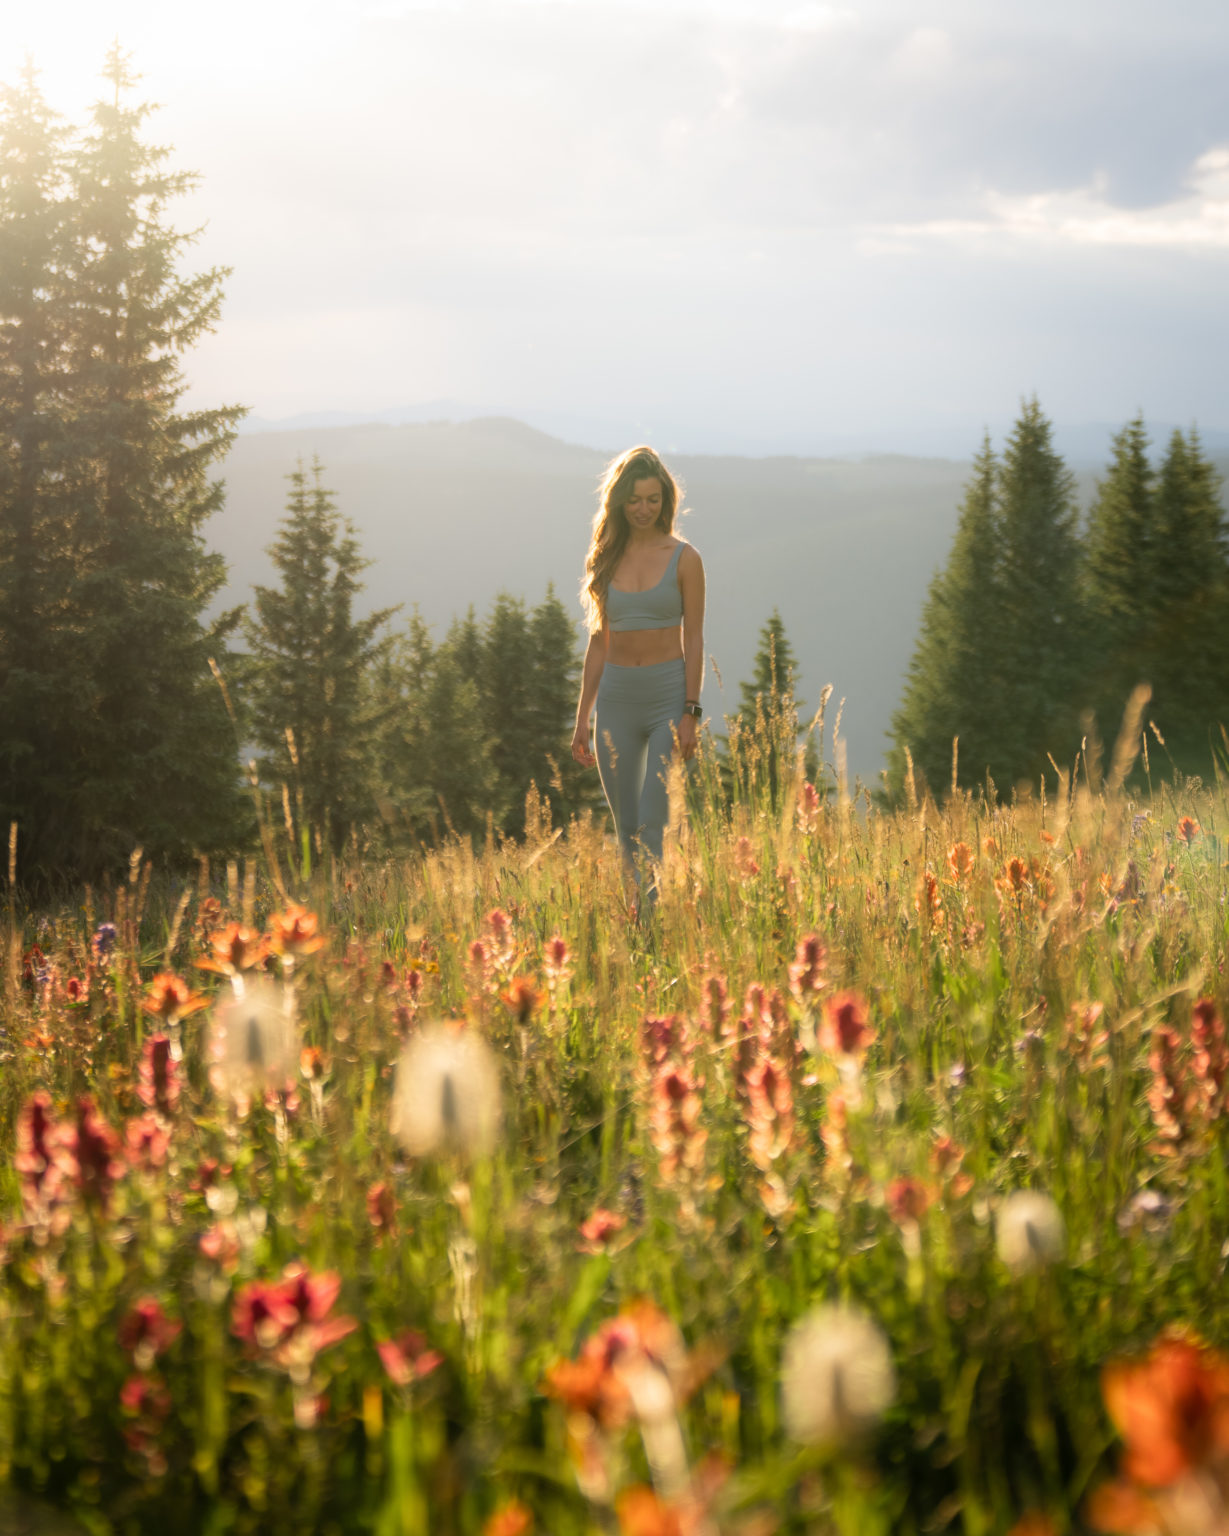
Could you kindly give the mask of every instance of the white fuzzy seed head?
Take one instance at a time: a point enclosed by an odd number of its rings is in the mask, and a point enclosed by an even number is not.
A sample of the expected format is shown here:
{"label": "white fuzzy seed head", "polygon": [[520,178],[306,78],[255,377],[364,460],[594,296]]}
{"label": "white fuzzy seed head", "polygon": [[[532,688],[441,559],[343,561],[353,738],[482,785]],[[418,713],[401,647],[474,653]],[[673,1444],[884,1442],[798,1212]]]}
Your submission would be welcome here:
{"label": "white fuzzy seed head", "polygon": [[226,1091],[236,1097],[282,1088],[297,1075],[298,1035],[280,988],[271,981],[251,981],[242,995],[234,995],[219,1003],[213,1014],[213,1052]]}
{"label": "white fuzzy seed head", "polygon": [[999,1208],[996,1224],[996,1249],[1001,1260],[1013,1274],[1020,1275],[1035,1272],[1060,1260],[1064,1255],[1066,1243],[1065,1222],[1053,1198],[1041,1191],[1020,1190],[1007,1195]]}
{"label": "white fuzzy seed head", "polygon": [[390,1128],[413,1157],[453,1152],[469,1158],[488,1155],[497,1143],[501,1117],[499,1068],[495,1056],[480,1035],[472,1029],[439,1024],[429,1025],[411,1039],[402,1054],[397,1067]]}
{"label": "white fuzzy seed head", "polygon": [[877,1323],[860,1309],[851,1306],[823,1304],[814,1308],[793,1326],[785,1343],[782,1367],[783,1416],[788,1434],[799,1443],[836,1447],[862,1436],[877,1424],[895,1399],[896,1377],[888,1341]]}

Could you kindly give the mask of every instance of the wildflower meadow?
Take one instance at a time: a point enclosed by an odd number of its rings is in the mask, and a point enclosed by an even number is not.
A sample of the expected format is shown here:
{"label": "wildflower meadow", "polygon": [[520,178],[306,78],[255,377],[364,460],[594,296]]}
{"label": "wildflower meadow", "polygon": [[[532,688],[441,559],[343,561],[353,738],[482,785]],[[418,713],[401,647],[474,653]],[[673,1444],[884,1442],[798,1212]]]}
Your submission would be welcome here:
{"label": "wildflower meadow", "polygon": [[612,838],[591,816],[554,828],[532,794],[523,840],[453,841],[410,858],[312,858],[311,839],[265,822],[262,855],[176,880],[134,854],[127,878],[26,910],[10,856],[3,1036],[0,1304],[0,1474],[17,1509],[51,1511],[87,1532],[369,1532],[384,1536],[769,1536],[773,1533],[1223,1532],[1229,1529],[1229,1328],[1222,1302],[1229,1247],[1225,784],[1149,779],[1130,739],[1103,768],[1092,752],[1009,801],[957,791],[941,805],[912,786],[895,812],[838,783],[756,772],[754,742],[732,792],[705,744],[687,795],[678,781],[658,903],[633,917]]}

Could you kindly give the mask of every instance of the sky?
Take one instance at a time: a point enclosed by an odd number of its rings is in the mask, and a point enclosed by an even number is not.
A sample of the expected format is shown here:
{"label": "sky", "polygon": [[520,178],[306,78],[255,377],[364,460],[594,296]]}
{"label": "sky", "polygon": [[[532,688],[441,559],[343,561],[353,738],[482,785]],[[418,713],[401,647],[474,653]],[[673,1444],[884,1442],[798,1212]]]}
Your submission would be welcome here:
{"label": "sky", "polygon": [[1116,427],[1141,410],[1149,424],[1229,431],[1229,36],[1221,0],[1029,0],[857,0],[651,0],[216,0],[206,11],[149,0],[43,0],[9,13],[0,36],[0,80],[11,83],[29,54],[49,99],[70,121],[84,122],[112,38],[131,52],[144,98],[161,104],[149,131],[174,148],[169,163],[202,178],[173,214],[180,226],[204,226],[190,261],[232,267],[221,325],[185,362],[193,403],[243,402],[260,422],[321,413],[517,416],[572,440],[612,449],[640,439],[677,452],[974,452],[984,427],[1001,434],[1031,393],[1060,428]]}

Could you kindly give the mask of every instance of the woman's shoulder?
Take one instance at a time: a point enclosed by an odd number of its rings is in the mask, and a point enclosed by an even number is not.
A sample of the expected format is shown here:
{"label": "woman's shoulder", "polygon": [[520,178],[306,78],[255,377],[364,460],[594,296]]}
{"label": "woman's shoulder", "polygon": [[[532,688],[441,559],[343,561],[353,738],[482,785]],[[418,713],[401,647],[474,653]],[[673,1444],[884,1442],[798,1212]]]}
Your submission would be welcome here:
{"label": "woman's shoulder", "polygon": [[685,564],[702,563],[698,549],[691,542],[676,535],[675,539],[677,556],[681,567]]}

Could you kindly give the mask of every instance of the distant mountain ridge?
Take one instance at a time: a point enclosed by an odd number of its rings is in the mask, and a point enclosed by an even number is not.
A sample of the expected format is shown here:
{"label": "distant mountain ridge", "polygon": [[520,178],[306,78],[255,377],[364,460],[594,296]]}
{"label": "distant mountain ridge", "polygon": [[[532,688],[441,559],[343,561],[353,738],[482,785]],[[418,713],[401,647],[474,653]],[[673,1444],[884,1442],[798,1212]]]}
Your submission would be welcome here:
{"label": "distant mountain ridge", "polygon": [[[739,682],[748,675],[760,625],[777,607],[799,660],[799,696],[813,708],[827,682],[846,703],[842,723],[851,773],[876,783],[930,576],[945,562],[968,469],[967,461],[885,454],[856,458],[671,454],[668,461],[684,481],[687,508],[679,528],[704,554],[708,583],[706,708],[720,730],[722,713],[736,708]],[[284,509],[287,472],[318,454],[341,510],[353,521],[369,559],[365,605],[416,604],[437,635],[472,603],[481,614],[502,589],[536,604],[550,582],[580,621],[579,582],[606,452],[562,441],[521,420],[491,417],[460,423],[318,425],[243,433],[223,465],[228,497],[207,534],[231,565],[226,602],[246,601],[252,583],[272,580],[266,551]],[[1095,477],[1085,470],[1076,476],[1085,501]]]}
{"label": "distant mountain ridge", "polygon": [[[609,456],[631,442],[650,440],[664,452],[709,456],[862,458],[883,456],[969,460],[980,445],[985,423],[838,433],[818,428],[804,438],[795,433],[769,434],[747,431],[724,433],[702,424],[679,428],[672,434],[655,433],[642,423],[553,411],[510,412],[451,399],[438,400],[368,412],[329,410],[301,413],[282,419],[248,416],[239,430],[244,434],[369,425],[461,425],[490,420],[515,421],[564,443],[600,449]],[[1112,437],[1124,423],[1093,422],[1055,423],[1055,445],[1073,468],[1100,468],[1107,460]],[[1158,454],[1176,427],[1198,427],[1203,445],[1210,454],[1229,456],[1229,429],[1186,423],[1161,422],[1148,424]],[[993,441],[1001,443],[1012,423],[990,424]]]}

